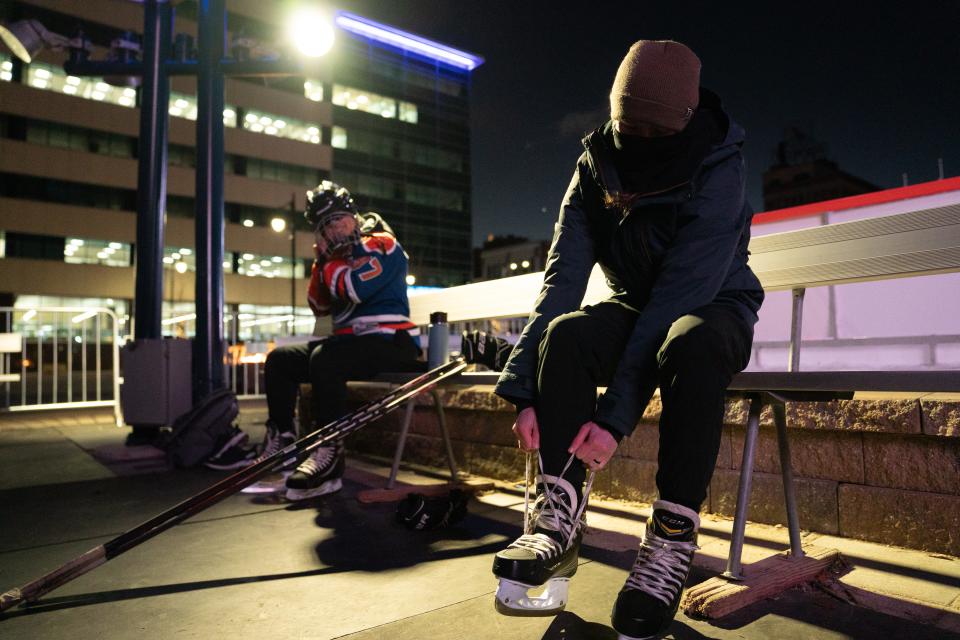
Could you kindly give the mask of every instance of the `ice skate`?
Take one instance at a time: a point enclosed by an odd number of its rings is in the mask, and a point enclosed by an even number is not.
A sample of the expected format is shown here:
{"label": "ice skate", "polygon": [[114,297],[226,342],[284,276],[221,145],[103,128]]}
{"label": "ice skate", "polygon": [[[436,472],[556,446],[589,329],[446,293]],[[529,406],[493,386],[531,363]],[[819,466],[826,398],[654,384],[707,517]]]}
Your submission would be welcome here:
{"label": "ice skate", "polygon": [[[500,579],[495,598],[495,607],[500,614],[515,616],[542,616],[553,615],[563,610],[568,600],[569,580],[577,571],[579,549],[585,524],[583,515],[593,475],[589,478],[579,505],[573,486],[561,477],[542,474],[538,479],[539,494],[531,514],[528,508],[525,517],[524,534],[495,556],[492,571]],[[529,505],[529,482],[525,502]]]}
{"label": "ice skate", "polygon": [[684,584],[688,576],[694,553],[698,548],[696,543],[699,520],[699,514],[684,506],[661,500],[654,503],[653,512],[647,523],[645,534],[630,574],[619,594],[612,613],[612,625],[618,633],[618,640],[645,640],[660,637],[669,627],[676,614]]}
{"label": "ice skate", "polygon": [[[279,451],[296,441],[296,423],[292,431],[280,431],[273,422],[268,420],[266,424],[267,430],[257,456],[249,461],[250,465],[258,463],[274,455]],[[245,488],[241,492],[250,494],[273,493],[284,491],[287,478],[293,473],[297,460],[295,454],[285,460],[276,472]]]}
{"label": "ice skate", "polygon": [[286,497],[290,500],[297,501],[336,492],[342,488],[342,478],[345,466],[344,446],[339,442],[331,446],[319,447],[312,452],[310,456],[299,465],[294,473],[286,479]]}
{"label": "ice skate", "polygon": [[226,438],[217,450],[210,458],[203,462],[204,466],[216,470],[234,470],[248,466],[256,455],[253,449],[246,446],[248,437],[245,433],[234,425],[228,438]]}

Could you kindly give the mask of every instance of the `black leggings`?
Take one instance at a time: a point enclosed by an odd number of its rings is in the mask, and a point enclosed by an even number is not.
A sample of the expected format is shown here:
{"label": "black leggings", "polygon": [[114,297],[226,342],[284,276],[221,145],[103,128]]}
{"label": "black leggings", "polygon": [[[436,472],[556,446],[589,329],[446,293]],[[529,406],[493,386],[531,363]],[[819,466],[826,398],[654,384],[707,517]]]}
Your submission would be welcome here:
{"label": "black leggings", "polygon": [[[716,461],[722,429],[726,389],[733,375],[746,367],[751,354],[753,327],[734,307],[715,302],[680,318],[671,326],[652,365],[658,368],[661,400],[659,467],[656,480],[660,498],[698,510],[706,495]],[[608,301],[554,318],[545,331],[539,346],[537,414],[545,473],[558,476],[569,456],[567,449],[582,425],[595,417],[597,387],[609,384],[638,317],[637,311],[614,301]],[[576,460],[564,476],[579,492],[587,470]],[[645,406],[654,389],[639,389]]]}
{"label": "black leggings", "polygon": [[311,417],[313,424],[303,426],[312,430],[342,417],[346,409],[347,381],[371,378],[382,372],[413,371],[418,368],[419,347],[405,331],[392,335],[334,336],[322,341],[316,341],[279,347],[269,353],[265,366],[265,381],[269,418],[282,431],[293,432],[293,421],[300,383],[312,383],[311,406]]}

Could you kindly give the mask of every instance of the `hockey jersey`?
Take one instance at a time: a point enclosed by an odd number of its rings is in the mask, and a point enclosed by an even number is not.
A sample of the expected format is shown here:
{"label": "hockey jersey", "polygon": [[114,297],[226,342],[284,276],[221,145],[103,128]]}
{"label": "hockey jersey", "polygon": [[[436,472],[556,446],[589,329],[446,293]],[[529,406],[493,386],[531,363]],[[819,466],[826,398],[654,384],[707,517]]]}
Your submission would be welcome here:
{"label": "hockey jersey", "polygon": [[314,313],[319,316],[332,315],[334,335],[392,334],[399,330],[405,330],[412,336],[419,336],[419,329],[410,321],[406,279],[409,260],[394,236],[388,232],[378,231],[362,235],[360,244],[355,244],[348,259],[331,259],[321,265],[314,261],[308,291],[308,301]]}

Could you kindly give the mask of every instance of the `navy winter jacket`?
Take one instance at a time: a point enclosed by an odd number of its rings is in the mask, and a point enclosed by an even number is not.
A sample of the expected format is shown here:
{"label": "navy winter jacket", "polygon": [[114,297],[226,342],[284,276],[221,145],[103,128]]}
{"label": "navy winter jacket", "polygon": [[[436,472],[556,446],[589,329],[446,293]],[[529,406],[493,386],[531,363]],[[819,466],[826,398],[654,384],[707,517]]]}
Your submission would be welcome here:
{"label": "navy winter jacket", "polygon": [[551,319],[580,308],[593,265],[599,263],[616,300],[640,313],[610,386],[598,401],[595,420],[617,434],[630,435],[657,385],[656,354],[674,320],[714,301],[735,306],[752,325],[763,299],[763,290],[747,263],[752,211],[745,199],[744,161],[741,152],[745,131],[725,115],[716,96],[702,89],[701,109],[713,109],[725,129],[720,144],[712,146],[688,181],[662,193],[648,194],[635,201],[626,212],[605,206],[605,195],[621,192],[620,180],[612,161],[611,122],[588,135],[560,211],[539,297],[495,389],[497,394],[520,405],[531,403],[536,397],[536,373],[539,342]]}

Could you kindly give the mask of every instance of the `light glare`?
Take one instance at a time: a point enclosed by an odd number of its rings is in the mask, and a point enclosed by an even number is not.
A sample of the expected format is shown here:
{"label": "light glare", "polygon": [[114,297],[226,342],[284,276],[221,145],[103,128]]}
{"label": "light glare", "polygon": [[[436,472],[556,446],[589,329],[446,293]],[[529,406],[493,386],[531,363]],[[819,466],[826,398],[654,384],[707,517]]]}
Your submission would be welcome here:
{"label": "light glare", "polygon": [[299,51],[303,54],[310,57],[320,57],[329,52],[333,45],[334,39],[334,31],[330,20],[319,11],[305,8],[292,14],[288,29],[289,37]]}

